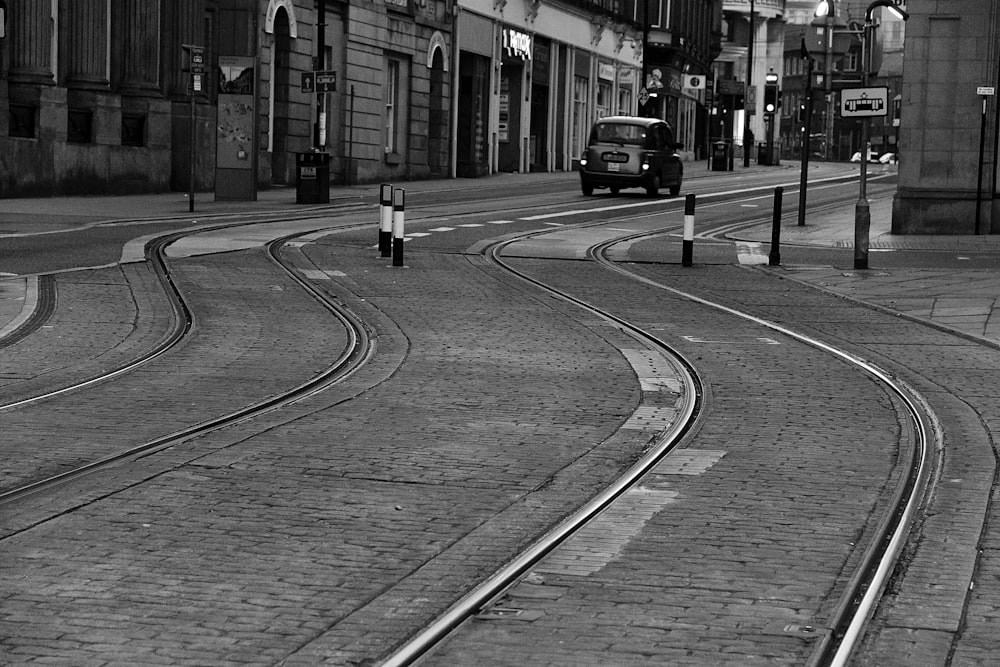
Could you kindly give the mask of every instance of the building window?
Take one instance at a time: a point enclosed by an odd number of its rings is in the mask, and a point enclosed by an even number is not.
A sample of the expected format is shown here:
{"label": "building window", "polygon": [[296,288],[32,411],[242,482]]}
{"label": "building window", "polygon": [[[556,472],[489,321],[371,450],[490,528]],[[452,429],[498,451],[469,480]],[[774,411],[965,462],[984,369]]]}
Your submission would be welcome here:
{"label": "building window", "polygon": [[392,154],[398,152],[397,130],[399,123],[398,115],[399,111],[398,99],[400,76],[400,61],[389,59],[386,73],[386,98],[385,143],[385,154]]}
{"label": "building window", "polygon": [[852,51],[845,55],[842,61],[842,71],[849,72],[854,72],[858,71],[858,52]]}
{"label": "building window", "polygon": [[17,104],[11,103],[9,106],[9,136],[21,138],[35,138],[36,126],[35,120],[37,108],[30,105]]}
{"label": "building window", "polygon": [[76,109],[70,108],[68,113],[67,142],[90,143],[92,140],[92,130],[93,112],[86,109]]}
{"label": "building window", "polygon": [[596,109],[598,118],[604,117],[610,115],[611,111],[612,93],[612,84],[603,81],[599,81],[597,87],[597,92]]}
{"label": "building window", "polygon": [[407,130],[408,90],[405,83],[409,80],[409,61],[399,57],[387,57],[385,67],[385,77],[384,92],[385,96],[384,139],[384,153],[388,164],[396,164],[400,163],[407,151]]}
{"label": "building window", "polygon": [[144,145],[145,116],[141,115],[127,114],[123,114],[122,118],[121,135],[121,144],[124,146],[136,146],[140,147]]}
{"label": "building window", "polygon": [[586,115],[589,92],[589,82],[588,77],[574,76],[573,115],[571,145],[575,156],[580,156],[584,147],[584,143],[587,139]]}

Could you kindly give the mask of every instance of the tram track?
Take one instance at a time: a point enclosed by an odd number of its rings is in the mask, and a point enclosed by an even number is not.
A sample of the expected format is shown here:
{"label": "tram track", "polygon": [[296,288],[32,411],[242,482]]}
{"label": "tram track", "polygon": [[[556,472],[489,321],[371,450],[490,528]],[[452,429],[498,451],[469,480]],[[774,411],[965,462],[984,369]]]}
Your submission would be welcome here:
{"label": "tram track", "polygon": [[[928,489],[933,451],[940,446],[941,429],[929,404],[914,388],[885,370],[851,352],[782,325],[643,276],[608,258],[609,251],[613,246],[677,231],[678,225],[623,235],[619,231],[612,239],[591,245],[587,250],[588,260],[631,280],[768,329],[802,343],[853,366],[876,381],[904,407],[910,428],[909,461],[878,517],[833,614],[822,629],[803,628],[805,634],[816,633],[817,640],[807,662],[810,667],[847,665],[857,648],[885,590]],[[670,355],[684,371],[686,406],[681,420],[659,437],[653,450],[613,484],[487,580],[481,583],[421,631],[409,639],[381,664],[385,667],[423,664],[422,658],[433,653],[452,633],[460,632],[461,626],[499,600],[543,558],[586,527],[599,513],[608,508],[625,490],[634,486],[677,445],[699,419],[702,387],[694,368],[679,352],[656,335],[608,311],[521,271],[502,259],[503,249],[521,240],[550,234],[552,230],[535,230],[478,249],[495,266],[546,293],[582,309],[616,326],[627,334]],[[753,219],[727,226],[718,233],[731,233],[760,223]],[[580,225],[591,228],[623,223],[630,217],[622,216],[614,220]]]}
{"label": "tram track", "polygon": [[[332,360],[327,368],[294,388],[253,403],[231,412],[208,419],[173,432],[92,460],[62,472],[0,491],[0,508],[20,501],[34,494],[53,489],[74,480],[125,461],[139,459],[183,442],[257,417],[313,395],[343,381],[373,356],[375,349],[374,340],[364,323],[347,308],[301,275],[281,254],[280,247],[300,234],[294,234],[270,241],[266,250],[269,260],[325,309],[347,332],[350,341],[338,358]],[[173,308],[174,322],[169,331],[155,347],[125,366],[47,393],[1,405],[0,411],[12,410],[33,403],[57,398],[118,378],[163,356],[182,341],[195,324],[195,318],[185,300],[182,290],[172,278],[165,254],[167,247],[186,233],[176,233],[159,237],[147,245],[147,257],[156,272]]]}

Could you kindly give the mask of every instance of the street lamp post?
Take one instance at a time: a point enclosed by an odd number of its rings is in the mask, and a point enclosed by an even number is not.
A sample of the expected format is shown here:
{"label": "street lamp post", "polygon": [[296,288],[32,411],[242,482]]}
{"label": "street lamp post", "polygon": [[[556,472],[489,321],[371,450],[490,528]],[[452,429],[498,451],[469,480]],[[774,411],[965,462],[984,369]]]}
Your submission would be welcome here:
{"label": "street lamp post", "polygon": [[748,45],[748,56],[746,80],[746,85],[744,91],[744,129],[743,133],[744,161],[744,167],[748,168],[750,164],[750,153],[753,147],[746,144],[751,134],[750,128],[751,124],[750,91],[752,84],[752,79],[754,52],[755,30],[755,0],[750,0],[749,30]]}
{"label": "street lamp post", "polygon": [[[870,230],[870,209],[867,197],[867,167],[870,149],[869,117],[862,117],[862,124],[859,198],[855,210],[855,228],[854,269],[859,270],[868,269],[869,234]],[[890,9],[905,21],[909,18],[908,13],[896,6],[892,0],[874,0],[866,10],[862,47],[862,87],[868,88],[870,80],[872,45],[874,30],[873,13],[876,8],[883,7]]]}
{"label": "street lamp post", "polygon": [[830,149],[833,139],[834,103],[832,89],[834,50],[833,46],[834,25],[836,14],[836,7],[835,0],[820,0],[815,11],[816,17],[825,17],[824,35],[825,39],[825,57],[824,82],[826,105],[826,116],[824,120],[824,135],[825,139],[823,153],[824,159],[830,159]]}

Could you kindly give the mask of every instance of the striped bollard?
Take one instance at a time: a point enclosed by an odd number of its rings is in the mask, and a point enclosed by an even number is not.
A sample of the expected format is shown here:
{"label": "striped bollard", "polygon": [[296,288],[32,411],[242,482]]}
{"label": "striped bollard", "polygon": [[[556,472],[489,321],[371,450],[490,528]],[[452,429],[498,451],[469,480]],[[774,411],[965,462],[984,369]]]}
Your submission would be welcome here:
{"label": "striped bollard", "polygon": [[682,266],[687,267],[692,266],[693,248],[694,226],[695,198],[695,194],[687,194],[685,202],[685,207],[683,237],[682,262]]}
{"label": "striped bollard", "polygon": [[403,267],[404,224],[404,216],[405,190],[401,189],[396,189],[393,194],[392,231],[392,266],[397,267]]}
{"label": "striped bollard", "polygon": [[393,211],[393,186],[390,184],[381,184],[380,210],[379,249],[382,257],[389,257],[391,253],[392,221]]}

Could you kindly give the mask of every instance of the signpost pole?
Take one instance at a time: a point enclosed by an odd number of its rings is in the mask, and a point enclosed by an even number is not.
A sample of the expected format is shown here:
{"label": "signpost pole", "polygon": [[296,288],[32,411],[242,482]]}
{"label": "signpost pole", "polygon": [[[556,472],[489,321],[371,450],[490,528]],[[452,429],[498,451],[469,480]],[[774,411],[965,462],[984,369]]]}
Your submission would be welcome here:
{"label": "signpost pole", "polygon": [[985,148],[987,113],[987,100],[989,96],[994,94],[994,88],[990,87],[979,87],[977,93],[981,96],[982,104],[978,168],[977,175],[977,189],[975,223],[975,235],[982,234],[981,223],[982,181]]}

